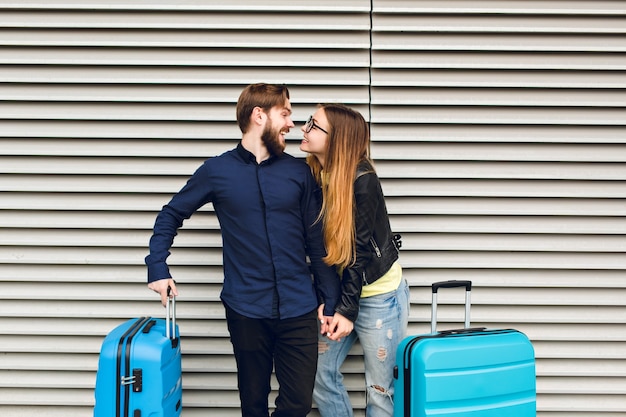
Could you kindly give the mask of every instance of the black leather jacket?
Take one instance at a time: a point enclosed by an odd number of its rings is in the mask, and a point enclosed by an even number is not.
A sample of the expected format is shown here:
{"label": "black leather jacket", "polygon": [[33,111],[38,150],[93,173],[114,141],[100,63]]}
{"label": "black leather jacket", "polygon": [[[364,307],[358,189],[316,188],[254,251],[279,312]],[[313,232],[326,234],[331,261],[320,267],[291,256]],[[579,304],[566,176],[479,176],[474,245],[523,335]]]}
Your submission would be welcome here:
{"label": "black leather jacket", "polygon": [[362,161],[357,168],[357,174],[354,184],[355,206],[356,256],[355,262],[343,271],[341,282],[341,296],[335,307],[335,311],[354,322],[358,316],[360,296],[363,285],[369,285],[385,274],[399,257],[400,235],[394,235],[391,230],[383,193],[379,179],[369,161]]}

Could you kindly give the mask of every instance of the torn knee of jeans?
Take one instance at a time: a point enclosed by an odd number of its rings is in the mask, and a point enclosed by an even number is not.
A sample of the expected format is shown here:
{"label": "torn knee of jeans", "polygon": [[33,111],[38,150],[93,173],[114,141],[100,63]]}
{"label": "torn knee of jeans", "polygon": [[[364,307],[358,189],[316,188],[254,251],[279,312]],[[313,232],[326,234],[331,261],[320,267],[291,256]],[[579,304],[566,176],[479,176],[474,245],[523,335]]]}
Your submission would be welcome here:
{"label": "torn knee of jeans", "polygon": [[377,359],[382,362],[387,358],[387,349],[383,347],[379,347],[377,351]]}
{"label": "torn knee of jeans", "polygon": [[383,387],[379,385],[375,384],[370,386],[371,390],[376,393],[382,395],[391,397],[391,393]]}
{"label": "torn knee of jeans", "polygon": [[327,342],[325,341],[318,341],[318,353],[320,354],[324,353],[329,350],[329,346]]}

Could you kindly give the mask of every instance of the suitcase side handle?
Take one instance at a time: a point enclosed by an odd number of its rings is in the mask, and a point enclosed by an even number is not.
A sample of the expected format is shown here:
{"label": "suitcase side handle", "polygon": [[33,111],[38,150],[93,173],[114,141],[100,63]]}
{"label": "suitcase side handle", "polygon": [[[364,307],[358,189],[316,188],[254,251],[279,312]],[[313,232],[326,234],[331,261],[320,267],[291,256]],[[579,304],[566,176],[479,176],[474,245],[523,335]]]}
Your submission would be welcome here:
{"label": "suitcase side handle", "polygon": [[465,307],[465,327],[466,329],[470,327],[470,318],[471,296],[471,290],[472,282],[467,280],[463,281],[452,280],[448,281],[443,281],[432,283],[432,299],[431,322],[431,333],[436,333],[437,321],[437,297],[439,288],[451,288],[464,287],[466,288]]}

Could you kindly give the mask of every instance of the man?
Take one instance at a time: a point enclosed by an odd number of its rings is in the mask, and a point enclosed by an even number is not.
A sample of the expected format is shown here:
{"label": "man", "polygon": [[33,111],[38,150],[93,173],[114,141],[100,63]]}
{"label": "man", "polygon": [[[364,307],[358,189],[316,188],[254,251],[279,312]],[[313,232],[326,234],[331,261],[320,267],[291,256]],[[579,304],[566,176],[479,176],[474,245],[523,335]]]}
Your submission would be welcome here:
{"label": "man", "polygon": [[[167,299],[167,287],[171,287],[173,296],[178,293],[166,262],[174,237],[184,221],[206,203],[212,202],[221,227],[223,242],[224,282],[221,295],[238,369],[238,383],[243,417],[267,417],[271,374],[274,365],[279,386],[273,417],[305,417],[310,410],[317,362],[317,305],[325,302],[325,315],[332,315],[339,292],[339,281],[333,269],[325,265],[321,258],[325,256],[320,220],[316,222],[320,206],[320,193],[308,167],[304,162],[285,153],[285,136],[294,125],[288,89],[283,85],[253,84],[243,90],[237,104],[237,121],[243,137],[236,148],[204,162],[183,187],[162,210],[157,217],[150,243],[150,253],[146,258],[149,288],[160,294],[163,304]],[[306,260],[308,254],[315,278],[311,279],[310,270]]]}

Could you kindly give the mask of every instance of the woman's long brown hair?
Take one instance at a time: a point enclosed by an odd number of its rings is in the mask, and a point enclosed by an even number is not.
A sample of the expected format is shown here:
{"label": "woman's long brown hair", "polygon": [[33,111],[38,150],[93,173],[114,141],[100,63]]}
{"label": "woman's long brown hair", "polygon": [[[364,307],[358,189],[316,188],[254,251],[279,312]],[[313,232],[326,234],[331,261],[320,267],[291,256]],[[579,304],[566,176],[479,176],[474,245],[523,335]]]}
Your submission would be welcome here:
{"label": "woman's long brown hair", "polygon": [[[343,104],[320,104],[319,107],[324,111],[329,123],[324,168],[312,154],[307,157],[307,162],[310,166],[317,182],[322,185],[323,201],[320,217],[323,221],[324,237],[327,253],[324,261],[329,265],[336,265],[344,269],[355,261],[355,226],[354,183],[358,163],[365,159],[369,160],[370,150],[370,138],[368,124],[360,113],[344,105]],[[326,178],[322,182],[322,174]]]}

